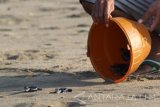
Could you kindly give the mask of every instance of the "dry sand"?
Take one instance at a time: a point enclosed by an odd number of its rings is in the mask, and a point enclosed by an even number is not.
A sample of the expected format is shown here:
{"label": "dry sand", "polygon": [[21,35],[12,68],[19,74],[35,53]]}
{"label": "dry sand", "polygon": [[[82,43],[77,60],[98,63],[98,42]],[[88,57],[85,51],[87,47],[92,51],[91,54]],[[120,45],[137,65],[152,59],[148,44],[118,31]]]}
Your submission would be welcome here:
{"label": "dry sand", "polygon": [[[89,60],[86,56],[87,35],[92,22],[91,18],[84,12],[78,1],[72,0],[0,0],[0,49],[0,107],[138,107],[160,107],[160,80],[148,80],[138,81],[134,80],[117,84],[110,84],[104,81],[96,74],[91,65]],[[27,85],[36,85],[44,89],[42,91],[31,93],[23,93],[23,87]],[[58,87],[66,87],[74,89],[72,93],[56,94],[51,93]]]}

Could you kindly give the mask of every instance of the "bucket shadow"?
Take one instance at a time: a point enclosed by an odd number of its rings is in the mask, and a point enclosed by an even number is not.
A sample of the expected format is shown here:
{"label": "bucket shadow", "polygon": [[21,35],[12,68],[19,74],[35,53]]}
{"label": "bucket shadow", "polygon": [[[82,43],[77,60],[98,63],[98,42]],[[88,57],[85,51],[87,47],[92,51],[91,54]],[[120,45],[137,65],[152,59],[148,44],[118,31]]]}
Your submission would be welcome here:
{"label": "bucket shadow", "polygon": [[[102,81],[91,81],[94,79],[99,79],[99,77],[96,72],[90,71],[82,71],[71,73],[69,71],[65,72],[56,72],[51,70],[33,69],[29,69],[30,73],[31,72],[35,73],[31,76],[28,76],[26,73],[28,70],[28,69],[24,69],[10,68],[2,68],[4,69],[0,69],[0,73],[2,71],[4,72],[5,70],[8,74],[8,76],[6,76],[7,74],[4,76],[0,76],[0,92],[13,91],[18,91],[23,90],[24,86],[29,86],[33,85],[37,86],[41,88],[48,88],[65,87],[81,87],[99,85],[104,85],[103,79]],[[8,73],[13,72],[17,73],[17,75],[15,76],[13,76]],[[18,76],[18,72],[21,72],[21,74],[24,72],[24,75],[19,75]],[[105,82],[105,84],[111,84],[106,82]]]}

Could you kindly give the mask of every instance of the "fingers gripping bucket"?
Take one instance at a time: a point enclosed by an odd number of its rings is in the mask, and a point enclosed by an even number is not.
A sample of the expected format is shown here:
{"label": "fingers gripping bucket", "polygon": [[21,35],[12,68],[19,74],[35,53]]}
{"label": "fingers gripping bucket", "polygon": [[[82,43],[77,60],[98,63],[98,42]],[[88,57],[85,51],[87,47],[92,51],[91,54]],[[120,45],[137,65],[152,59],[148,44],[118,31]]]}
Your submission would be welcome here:
{"label": "fingers gripping bucket", "polygon": [[[149,32],[147,30],[144,25],[138,23],[124,18],[112,18],[110,21],[109,26],[107,29],[104,24],[99,24],[97,25],[93,24],[90,31],[88,39],[88,50],[87,54],[90,59],[93,66],[103,79],[107,79],[111,80],[116,83],[118,83],[124,81],[131,73],[135,72],[143,61],[148,55],[151,49],[151,40]],[[123,50],[124,51],[129,55],[125,56],[128,58],[125,58]],[[122,70],[126,70],[125,72]],[[113,70],[117,69],[116,70],[116,71]],[[115,67],[117,66],[118,68]]]}

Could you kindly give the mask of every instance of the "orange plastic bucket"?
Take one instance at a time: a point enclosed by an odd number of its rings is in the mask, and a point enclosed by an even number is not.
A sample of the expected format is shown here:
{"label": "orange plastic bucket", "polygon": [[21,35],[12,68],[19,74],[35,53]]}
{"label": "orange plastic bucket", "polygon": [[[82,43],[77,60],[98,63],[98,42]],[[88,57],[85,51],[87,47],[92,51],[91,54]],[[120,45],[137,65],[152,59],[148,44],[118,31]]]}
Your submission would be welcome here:
{"label": "orange plastic bucket", "polygon": [[[125,18],[117,17],[119,18],[114,18],[110,19],[109,26],[107,29],[104,24],[93,24],[89,33],[88,42],[88,50],[87,54],[90,59],[93,66],[103,79],[111,80],[116,83],[118,83],[124,81],[131,73],[135,72],[143,61],[148,55],[151,49],[151,40],[150,35],[145,26],[136,22],[130,20]],[[123,55],[123,51],[124,49],[127,53],[127,59],[125,60]],[[112,68],[117,66],[120,66],[120,68],[116,68]],[[119,70],[115,72],[114,70],[117,69]],[[125,69],[127,71],[121,71]]]}

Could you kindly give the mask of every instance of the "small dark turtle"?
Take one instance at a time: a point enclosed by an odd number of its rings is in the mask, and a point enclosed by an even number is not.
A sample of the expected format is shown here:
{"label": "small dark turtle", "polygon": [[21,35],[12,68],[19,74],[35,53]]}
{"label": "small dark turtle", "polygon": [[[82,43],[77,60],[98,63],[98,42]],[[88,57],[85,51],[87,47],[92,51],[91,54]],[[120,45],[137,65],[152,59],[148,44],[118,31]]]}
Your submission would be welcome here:
{"label": "small dark turtle", "polygon": [[68,92],[72,92],[72,89],[64,88],[56,88],[54,93],[63,93]]}
{"label": "small dark turtle", "polygon": [[111,70],[116,74],[121,75],[119,76],[124,76],[126,73],[129,67],[129,65],[127,64],[116,64],[112,66],[111,65]]}
{"label": "small dark turtle", "polygon": [[130,59],[130,51],[126,49],[122,48],[120,49],[121,57],[122,57],[124,61],[129,61]]}
{"label": "small dark turtle", "polygon": [[36,86],[25,86],[24,88],[25,92],[35,92],[43,89]]}

